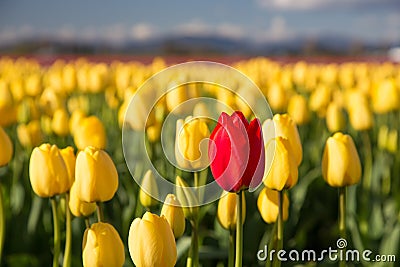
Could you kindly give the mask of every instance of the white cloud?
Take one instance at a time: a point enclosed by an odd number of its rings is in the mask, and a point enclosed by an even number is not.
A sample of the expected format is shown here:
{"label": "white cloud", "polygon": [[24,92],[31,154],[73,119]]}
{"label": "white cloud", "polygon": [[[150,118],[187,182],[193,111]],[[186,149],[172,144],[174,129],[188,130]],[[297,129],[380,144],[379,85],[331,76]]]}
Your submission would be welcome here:
{"label": "white cloud", "polygon": [[153,26],[149,24],[145,23],[139,23],[132,26],[132,27],[130,31],[130,36],[134,39],[143,41],[146,40],[153,38],[158,34],[157,29]]}
{"label": "white cloud", "polygon": [[316,10],[321,8],[344,7],[342,8],[355,7],[369,5],[373,4],[374,5],[378,5],[382,3],[385,5],[389,5],[394,3],[399,0],[337,0],[255,0],[257,5],[264,8],[272,8],[282,10]]}
{"label": "white cloud", "polygon": [[254,40],[258,42],[272,42],[283,41],[288,40],[294,37],[294,33],[292,29],[288,26],[286,21],[283,17],[279,16],[274,16],[270,21],[269,26],[264,29],[262,29],[254,31],[253,36],[254,36]]}

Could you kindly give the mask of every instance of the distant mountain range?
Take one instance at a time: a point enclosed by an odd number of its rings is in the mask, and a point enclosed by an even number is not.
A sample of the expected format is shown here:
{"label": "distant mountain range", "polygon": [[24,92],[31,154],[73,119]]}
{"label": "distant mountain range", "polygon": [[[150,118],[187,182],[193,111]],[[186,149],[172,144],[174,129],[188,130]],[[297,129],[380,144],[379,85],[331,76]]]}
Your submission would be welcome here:
{"label": "distant mountain range", "polygon": [[365,42],[344,36],[331,35],[327,35],[315,37],[296,37],[289,40],[280,41],[260,42],[209,35],[196,36],[175,35],[151,39],[144,41],[126,41],[119,44],[115,44],[103,41],[84,41],[74,40],[64,41],[51,38],[31,38],[12,43],[0,45],[0,54],[87,54],[110,53],[141,55],[242,55],[248,56],[263,55],[363,55],[381,55],[387,52],[391,47],[400,45],[400,43],[395,44],[382,42]]}

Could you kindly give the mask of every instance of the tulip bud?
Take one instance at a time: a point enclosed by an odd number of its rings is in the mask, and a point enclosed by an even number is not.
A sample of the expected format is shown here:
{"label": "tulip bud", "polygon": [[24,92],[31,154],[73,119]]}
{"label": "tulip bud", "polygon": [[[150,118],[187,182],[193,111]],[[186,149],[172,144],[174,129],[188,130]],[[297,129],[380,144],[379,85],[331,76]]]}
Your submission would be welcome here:
{"label": "tulip bud", "polygon": [[12,157],[13,153],[13,146],[11,141],[9,137],[2,127],[0,125],[0,146],[1,150],[0,157],[0,166],[2,166],[7,165],[10,161]]}
{"label": "tulip bud", "polygon": [[161,212],[161,216],[165,216],[172,230],[175,237],[176,238],[178,238],[183,235],[183,234],[185,230],[185,218],[183,210],[179,201],[173,194],[168,194],[164,202]]}
{"label": "tulip bud", "polygon": [[110,200],[114,195],[118,188],[118,174],[115,166],[111,158],[105,151],[92,147],[86,147],[83,151],[79,152],[76,161],[76,168],[75,181],[77,188],[77,196],[81,201],[90,202],[104,202]]}
{"label": "tulip bud", "polygon": [[345,126],[345,118],[342,110],[335,102],[331,102],[328,106],[326,113],[326,123],[327,127],[330,132],[336,132],[342,130]]}
{"label": "tulip bud", "polygon": [[284,138],[288,139],[290,146],[290,150],[298,167],[302,160],[302,146],[301,141],[298,130],[296,125],[289,115],[285,114],[281,115],[282,114],[276,114],[273,118],[273,120],[267,119],[263,124],[264,145],[267,145],[270,140],[275,137],[280,136],[284,137]]}
{"label": "tulip bud", "polygon": [[389,130],[388,126],[387,125],[383,125],[379,128],[378,135],[378,148],[382,150],[385,150],[386,148],[387,141]]}
{"label": "tulip bud", "polygon": [[[278,136],[269,143],[268,146],[275,146],[275,153],[270,168],[266,174],[264,181],[265,186],[269,188],[274,190],[281,191],[284,189],[289,189],[297,183],[298,179],[298,170],[288,139],[281,136]],[[269,149],[268,147],[265,149]]]}
{"label": "tulip bud", "polygon": [[155,198],[157,198],[159,194],[158,191],[158,187],[154,176],[152,171],[148,170],[144,176],[141,183],[140,187],[139,198],[140,202],[144,207],[149,208],[155,206],[159,203],[158,202]]}
{"label": "tulip bud", "polygon": [[43,135],[41,130],[41,126],[39,121],[32,121],[27,124],[28,125],[22,124],[18,125],[17,130],[17,134],[19,141],[23,147],[27,148],[31,148],[35,146],[37,146],[41,143],[43,139]]}
{"label": "tulip bud", "polygon": [[54,112],[53,116],[52,125],[52,129],[55,134],[59,136],[65,136],[69,134],[69,116],[66,110],[64,109],[58,109]]}
{"label": "tulip bud", "polygon": [[191,170],[200,170],[204,168],[208,165],[208,156],[206,152],[208,143],[204,141],[210,136],[210,132],[207,125],[203,119],[197,118],[192,119],[191,117],[187,117],[185,121],[179,120],[177,122],[176,136],[175,153],[176,158],[179,165],[183,168],[187,168]]}
{"label": "tulip bud", "polygon": [[128,239],[129,252],[134,264],[138,267],[172,267],[175,265],[177,258],[177,250],[174,236],[170,226],[164,216],[160,217],[147,211],[141,219],[137,218],[133,221],[130,227]]}
{"label": "tulip bud", "polygon": [[386,146],[387,150],[392,153],[395,154],[399,151],[397,151],[398,145],[398,132],[396,129],[392,129],[388,134]]}
{"label": "tulip bud", "polygon": [[185,181],[179,176],[177,176],[176,179],[176,195],[178,199],[184,208],[183,209],[186,218],[191,219],[196,217],[198,213],[199,205],[199,201],[195,194]]}
{"label": "tulip bud", "polygon": [[[236,226],[237,216],[236,218],[237,204],[237,193],[232,193],[224,191],[221,197],[218,202],[217,215],[218,221],[222,227],[228,230],[234,230]],[[242,220],[243,225],[245,220],[246,214],[246,202],[243,194],[242,203],[242,209],[243,213]],[[244,192],[240,192],[241,195]]]}
{"label": "tulip bud", "polygon": [[81,120],[78,127],[74,131],[74,141],[78,149],[81,150],[85,149],[86,146],[91,146],[95,147],[99,149],[104,149],[106,145],[106,134],[104,126],[102,122],[95,116],[91,116]]}
{"label": "tulip bud", "polygon": [[[354,90],[347,92],[346,99],[346,104],[349,115],[349,119],[350,123],[355,130],[359,131],[366,130],[370,129],[373,125],[373,115],[368,103],[366,96],[362,92]],[[357,103],[356,105],[353,103]]]}
{"label": "tulip bud", "polygon": [[381,82],[376,86],[372,92],[372,105],[374,112],[380,114],[384,114],[399,109],[400,100],[399,93],[396,86],[394,79],[386,79]]}
{"label": "tulip bud", "polygon": [[67,168],[59,150],[56,145],[43,144],[39,147],[35,147],[32,152],[29,165],[29,176],[33,191],[40,197],[50,197],[67,192],[69,189],[69,181]]}
{"label": "tulip bud", "polygon": [[87,217],[91,215],[96,209],[96,203],[90,203],[82,201],[78,198],[77,193],[76,187],[76,183],[73,183],[70,190],[69,204],[69,208],[72,214],[77,217]]}
{"label": "tulip bud", "polygon": [[328,105],[330,102],[331,97],[331,93],[330,89],[327,85],[321,84],[320,84],[314,91],[311,95],[309,101],[310,109],[315,112],[321,117],[325,116],[326,109]]}
{"label": "tulip bud", "polygon": [[288,105],[288,113],[293,120],[297,125],[301,125],[306,124],[309,120],[310,116],[308,108],[307,100],[301,95],[295,95],[291,97],[291,98]]}
{"label": "tulip bud", "polygon": [[60,152],[66,166],[68,172],[68,176],[69,180],[68,179],[69,184],[69,188],[71,187],[75,179],[75,172],[76,156],[75,156],[73,147],[69,146],[63,149],[60,149]]}
{"label": "tulip bud", "polygon": [[159,123],[155,123],[154,125],[150,126],[146,129],[147,136],[149,141],[153,143],[158,141],[160,140],[161,130],[161,126],[163,126]]}
{"label": "tulip bud", "polygon": [[123,266],[125,259],[125,255],[124,246],[122,241],[118,233],[114,227],[111,224],[100,222],[91,225],[91,227],[86,229],[84,234],[82,258],[84,267],[99,267],[103,266],[118,267]]}
{"label": "tulip bud", "polygon": [[353,139],[349,135],[345,135],[339,132],[338,132],[327,140],[323,154],[322,163],[322,172],[325,180],[331,187],[341,187],[355,184],[359,182],[361,175],[361,164]]}
{"label": "tulip bud", "polygon": [[169,90],[166,95],[166,106],[168,110],[168,111],[172,112],[176,114],[184,114],[190,110],[187,108],[192,108],[194,104],[186,105],[182,104],[189,99],[193,99],[197,97],[197,91],[196,84],[186,84],[184,85],[180,85],[174,88],[172,86],[168,87],[174,89]]}
{"label": "tulip bud", "polygon": [[276,111],[282,111],[286,110],[288,99],[287,93],[286,92],[279,83],[273,83],[268,90],[267,97],[268,102],[273,110]]}
{"label": "tulip bud", "polygon": [[[278,191],[270,189],[266,187],[260,192],[258,197],[257,204],[258,209],[264,221],[269,224],[275,223],[278,217],[279,211],[279,195]],[[286,221],[288,217],[289,200],[286,193],[284,193],[283,198],[283,220]]]}
{"label": "tulip bud", "polygon": [[73,137],[74,135],[75,129],[79,128],[80,122],[86,116],[85,112],[80,109],[75,109],[77,110],[74,110],[70,118],[69,123],[69,130],[72,135]]}

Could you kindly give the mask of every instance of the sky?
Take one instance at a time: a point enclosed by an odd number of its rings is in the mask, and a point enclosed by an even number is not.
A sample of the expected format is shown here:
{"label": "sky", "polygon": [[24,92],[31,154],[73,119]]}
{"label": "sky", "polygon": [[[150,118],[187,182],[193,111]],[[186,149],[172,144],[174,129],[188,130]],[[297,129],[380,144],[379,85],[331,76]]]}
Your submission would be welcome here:
{"label": "sky", "polygon": [[192,36],[215,35],[237,39],[247,39],[254,42],[270,42],[290,40],[296,37],[343,36],[362,41],[400,43],[400,0],[234,0],[218,0],[184,1],[172,0],[146,1],[124,0],[115,1],[105,0],[69,0],[65,1],[49,0],[0,0],[0,45],[29,37],[53,37],[61,40],[104,41],[118,44],[128,40],[145,41],[150,39],[172,35],[188,35]]}

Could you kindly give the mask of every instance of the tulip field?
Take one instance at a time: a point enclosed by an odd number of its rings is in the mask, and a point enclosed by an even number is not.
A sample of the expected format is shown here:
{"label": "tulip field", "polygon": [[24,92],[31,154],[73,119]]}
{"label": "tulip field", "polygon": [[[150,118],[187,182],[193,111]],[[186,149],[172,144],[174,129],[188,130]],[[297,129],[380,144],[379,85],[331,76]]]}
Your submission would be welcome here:
{"label": "tulip field", "polygon": [[189,267],[228,266],[400,266],[400,159],[399,144],[400,118],[400,65],[387,61],[310,62],[306,61],[281,62],[263,57],[240,59],[227,65],[205,62],[174,65],[159,56],[149,62],[108,60],[103,62],[81,58],[61,59],[45,64],[35,59],[0,57],[0,266],[88,266],[185,266]]}

